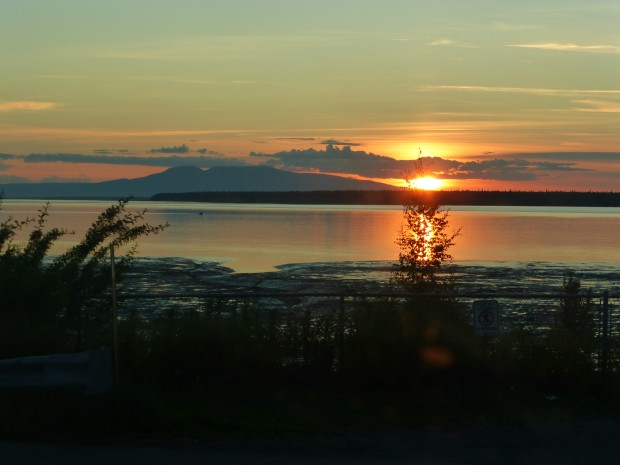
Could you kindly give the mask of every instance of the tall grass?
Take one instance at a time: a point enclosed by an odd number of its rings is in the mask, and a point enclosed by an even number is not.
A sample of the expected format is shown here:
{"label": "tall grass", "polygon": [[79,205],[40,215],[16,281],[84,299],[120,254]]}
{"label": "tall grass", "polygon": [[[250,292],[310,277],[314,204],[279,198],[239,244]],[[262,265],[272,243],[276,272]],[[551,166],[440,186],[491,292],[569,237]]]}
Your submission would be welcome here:
{"label": "tall grass", "polygon": [[[328,306],[302,310],[293,313],[261,304],[260,300],[229,301],[212,299],[196,309],[172,308],[148,318],[131,313],[120,322],[120,370],[124,378],[172,386],[195,384],[221,385],[228,383],[271,383],[294,382],[316,385],[336,382],[360,386],[409,389],[431,384],[475,386],[481,383],[513,386],[526,384],[544,391],[570,391],[591,389],[599,385],[595,353],[596,341],[593,332],[571,330],[559,323],[542,335],[520,328],[498,337],[476,337],[469,321],[469,311],[457,301],[445,297],[400,299],[387,298],[357,299],[343,321],[338,319],[336,310]],[[558,315],[564,308],[560,302]]]}
{"label": "tall grass", "polygon": [[49,435],[53,424],[55,434],[191,434],[312,431],[339,428],[381,427],[457,420],[478,421],[505,421],[549,413],[549,398],[566,400],[592,414],[593,405],[601,411],[615,412],[613,389],[617,384],[617,369],[603,383],[591,352],[595,340],[576,338],[560,323],[546,333],[536,333],[523,327],[497,337],[476,337],[469,322],[469,311],[456,301],[440,296],[436,298],[361,298],[349,302],[345,320],[339,320],[338,310],[327,304],[287,311],[258,299],[240,301],[211,299],[188,310],[187,306],[168,307],[147,317],[144,312],[130,311],[119,321],[120,377],[116,392],[105,398],[89,399],[43,392],[34,396],[15,393],[0,399],[0,415],[6,419],[0,433]]}

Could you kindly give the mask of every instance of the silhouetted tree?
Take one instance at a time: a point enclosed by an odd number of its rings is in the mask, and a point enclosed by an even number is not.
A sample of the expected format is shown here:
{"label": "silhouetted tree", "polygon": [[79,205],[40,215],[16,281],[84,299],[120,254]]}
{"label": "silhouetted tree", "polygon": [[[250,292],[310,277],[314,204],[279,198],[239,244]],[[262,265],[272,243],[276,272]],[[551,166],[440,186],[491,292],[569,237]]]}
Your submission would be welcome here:
{"label": "silhouetted tree", "polygon": [[580,295],[581,281],[577,278],[573,272],[567,272],[563,278],[562,292],[563,296],[560,301],[560,305],[556,320],[556,327],[574,335],[591,335],[593,328],[593,304],[590,290],[584,295]]}
{"label": "silhouetted tree", "polygon": [[[54,350],[78,350],[103,344],[110,319],[110,305],[107,299],[102,300],[101,296],[111,285],[110,264],[106,261],[110,246],[118,247],[127,246],[126,251],[119,256],[117,276],[122,277],[137,249],[136,239],[161,232],[167,225],[150,225],[144,221],[144,211],[131,212],[126,209],[127,200],[122,200],[103,211],[89,228],[82,240],[61,255],[52,258],[47,254],[54,243],[70,231],[58,228],[46,229],[49,205],[42,206],[37,217],[18,221],[10,217],[0,224],[0,346],[0,357],[13,356],[48,352]],[[17,240],[18,233],[31,225],[32,229],[25,244],[20,244]]]}
{"label": "silhouetted tree", "polygon": [[[452,257],[448,251],[454,244],[454,240],[460,233],[460,228],[452,232],[449,229],[448,211],[441,208],[435,201],[435,197],[421,196],[413,183],[407,178],[411,196],[403,205],[403,221],[396,242],[400,249],[398,270],[394,274],[395,281],[410,292],[423,293],[441,291],[450,288],[451,281],[441,276],[440,273],[445,263],[451,261]],[[419,162],[415,175],[420,176],[424,174],[423,165]]]}
{"label": "silhouetted tree", "polygon": [[595,367],[593,355],[596,348],[594,325],[594,306],[590,289],[585,293],[580,293],[581,282],[572,272],[568,272],[563,279],[562,295],[555,320],[555,324],[551,329],[545,342],[545,356],[548,360],[547,376],[549,387],[555,389],[578,389],[582,386],[590,384],[595,371]]}

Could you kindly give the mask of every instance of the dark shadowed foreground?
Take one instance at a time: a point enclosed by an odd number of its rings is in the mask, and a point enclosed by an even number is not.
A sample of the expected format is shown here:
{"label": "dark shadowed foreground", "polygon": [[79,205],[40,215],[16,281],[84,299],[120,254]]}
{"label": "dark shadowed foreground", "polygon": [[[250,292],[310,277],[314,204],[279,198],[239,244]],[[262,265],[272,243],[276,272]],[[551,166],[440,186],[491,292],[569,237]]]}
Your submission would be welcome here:
{"label": "dark shadowed foreground", "polygon": [[620,451],[620,423],[606,421],[552,422],[535,422],[513,427],[453,425],[440,428],[403,429],[377,432],[354,432],[280,437],[274,436],[232,440],[216,440],[201,442],[180,439],[163,442],[144,441],[140,442],[89,445],[85,444],[0,442],[0,454],[3,463],[10,464],[120,464],[233,464],[261,463],[278,464],[345,464],[349,463],[364,464],[400,463],[407,464],[567,464],[617,464]]}
{"label": "dark shadowed foreground", "polygon": [[[471,329],[470,305],[455,299],[432,300],[430,295],[410,295],[406,300],[348,299],[341,317],[334,318],[331,303],[320,300],[275,300],[256,297],[262,291],[323,291],[335,285],[341,293],[383,284],[390,267],[349,263],[343,277],[342,266],[283,267],[282,273],[234,274],[222,267],[192,262],[147,260],[138,263],[121,289],[119,328],[119,382],[114,392],[93,397],[68,390],[9,390],[0,392],[0,443],[0,464],[87,464],[298,463],[528,464],[617,463],[620,371],[618,357],[598,358],[598,330],[592,326],[597,308],[589,294],[553,297],[545,326],[525,323],[496,338],[477,338]],[[467,290],[478,297],[482,285],[505,292],[505,286],[549,286],[551,268],[535,264],[513,269],[510,282],[503,284],[504,271],[469,267]],[[202,290],[245,291],[243,299],[165,297],[170,293]],[[515,313],[520,317],[539,313],[541,301],[530,299],[512,313],[508,301],[500,302],[505,314]],[[579,280],[559,280],[564,292],[578,291]],[[102,340],[109,340],[108,326],[92,325]],[[598,270],[595,281],[617,275],[616,270]],[[93,348],[100,340],[83,338]],[[156,293],[160,296],[141,297],[138,293]],[[615,345],[603,353],[616,354]],[[617,296],[609,306],[616,308]]]}

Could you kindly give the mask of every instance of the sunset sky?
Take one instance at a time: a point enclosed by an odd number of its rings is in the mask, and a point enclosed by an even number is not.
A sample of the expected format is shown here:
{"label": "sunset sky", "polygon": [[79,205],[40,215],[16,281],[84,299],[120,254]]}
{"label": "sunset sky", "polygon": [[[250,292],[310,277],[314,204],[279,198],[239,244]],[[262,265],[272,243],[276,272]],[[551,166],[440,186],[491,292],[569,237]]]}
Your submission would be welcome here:
{"label": "sunset sky", "polygon": [[321,172],[398,182],[419,156],[425,157],[428,174],[445,180],[443,188],[620,191],[620,3],[616,0],[468,0],[105,0],[0,0],[0,182],[83,180],[97,181],[155,173],[173,165],[192,164],[204,168],[225,164],[266,164],[293,171]]}

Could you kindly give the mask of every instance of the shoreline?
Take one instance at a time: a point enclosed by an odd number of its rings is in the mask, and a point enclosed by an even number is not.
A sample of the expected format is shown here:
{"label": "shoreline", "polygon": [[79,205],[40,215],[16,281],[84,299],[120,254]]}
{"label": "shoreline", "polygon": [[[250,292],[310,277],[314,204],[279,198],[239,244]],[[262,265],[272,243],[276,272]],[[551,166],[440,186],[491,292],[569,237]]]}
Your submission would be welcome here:
{"label": "shoreline", "polygon": [[[122,292],[135,293],[164,293],[175,294],[209,292],[268,292],[310,293],[333,292],[367,293],[385,291],[389,288],[391,274],[398,262],[393,261],[363,261],[292,263],[277,265],[275,271],[249,272],[238,272],[222,263],[183,257],[137,257],[123,284]],[[571,271],[581,282],[581,287],[585,292],[589,289],[595,294],[607,291],[610,296],[620,296],[620,270],[615,263],[595,263],[585,262],[569,263],[520,261],[455,261],[445,269],[451,269],[456,280],[456,292],[479,293],[561,293],[564,275]]]}
{"label": "shoreline", "polygon": [[269,204],[308,204],[331,205],[339,204],[358,205],[400,205],[417,202],[444,205],[473,206],[495,206],[604,207],[620,207],[620,192],[531,191],[498,191],[494,190],[484,191],[460,190],[410,190],[399,188],[387,190],[295,191],[216,191],[173,193],[160,193],[151,197],[151,201],[198,202]]}

